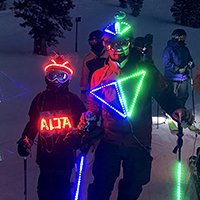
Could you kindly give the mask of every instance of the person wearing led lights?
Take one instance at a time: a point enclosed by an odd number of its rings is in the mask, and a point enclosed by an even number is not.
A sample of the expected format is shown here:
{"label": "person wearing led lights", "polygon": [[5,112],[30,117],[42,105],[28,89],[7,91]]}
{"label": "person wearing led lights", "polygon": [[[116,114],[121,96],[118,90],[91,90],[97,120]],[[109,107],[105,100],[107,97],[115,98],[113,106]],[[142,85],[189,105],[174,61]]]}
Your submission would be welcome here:
{"label": "person wearing led lights", "polygon": [[132,27],[129,24],[122,21],[125,16],[124,12],[119,11],[115,15],[115,21],[107,26],[104,30],[104,44],[109,54],[109,58],[105,62],[105,66],[94,72],[91,81],[91,90],[89,95],[86,113],[82,114],[78,127],[83,127],[87,125],[86,120],[87,113],[92,114],[98,119],[101,115],[102,119],[102,126],[105,132],[104,136],[101,140],[95,152],[95,158],[92,172],[95,180],[88,186],[88,200],[108,200],[112,192],[116,180],[120,173],[121,162],[123,169],[123,178],[120,180],[118,190],[118,200],[137,200],[142,190],[142,186],[146,184],[150,181],[151,165],[153,159],[150,154],[151,149],[152,115],[151,109],[153,96],[163,109],[181,123],[184,127],[192,124],[194,119],[193,115],[189,111],[182,107],[181,103],[170,89],[167,82],[152,62],[141,62],[135,63],[134,55],[131,48],[133,39]]}
{"label": "person wearing led lights", "polygon": [[45,81],[48,87],[44,91],[40,93],[33,99],[29,112],[29,121],[26,125],[21,138],[18,142],[18,152],[20,156],[28,156],[32,145],[37,135],[38,135],[36,163],[39,165],[40,171],[38,182],[38,194],[39,200],[71,200],[70,185],[70,180],[72,169],[74,166],[73,150],[79,148],[81,144],[81,137],[78,132],[72,131],[73,127],[76,127],[79,121],[81,114],[86,110],[85,106],[77,96],[69,91],[68,86],[70,82],[73,71],[68,61],[64,61],[63,57],[57,55],[56,59],[51,59],[51,63],[45,66],[44,70],[45,74]]}
{"label": "person wearing led lights", "polygon": [[89,35],[88,42],[91,48],[90,52],[87,54],[83,61],[81,76],[80,84],[81,92],[81,101],[82,99],[83,103],[87,103],[88,94],[90,87],[90,83],[92,75],[96,70],[104,66],[104,62],[107,57],[108,57],[108,53],[105,48],[103,44],[104,33],[100,30],[94,30],[96,31],[92,31]]}

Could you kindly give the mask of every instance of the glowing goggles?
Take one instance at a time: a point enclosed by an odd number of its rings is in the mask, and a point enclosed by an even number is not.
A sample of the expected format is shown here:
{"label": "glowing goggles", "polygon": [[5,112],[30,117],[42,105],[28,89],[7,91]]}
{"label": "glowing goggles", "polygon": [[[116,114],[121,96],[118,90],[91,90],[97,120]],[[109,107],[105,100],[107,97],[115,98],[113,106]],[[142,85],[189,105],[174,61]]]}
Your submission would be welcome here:
{"label": "glowing goggles", "polygon": [[46,77],[49,81],[54,82],[56,80],[60,82],[60,83],[64,83],[68,80],[71,79],[71,75],[66,72],[66,71],[55,69],[49,69],[51,70],[47,70],[45,74]]}
{"label": "glowing goggles", "polygon": [[122,40],[108,40],[105,42],[106,46],[110,49],[114,49],[120,46],[120,47],[124,48],[128,48],[130,45],[130,41],[126,39]]}

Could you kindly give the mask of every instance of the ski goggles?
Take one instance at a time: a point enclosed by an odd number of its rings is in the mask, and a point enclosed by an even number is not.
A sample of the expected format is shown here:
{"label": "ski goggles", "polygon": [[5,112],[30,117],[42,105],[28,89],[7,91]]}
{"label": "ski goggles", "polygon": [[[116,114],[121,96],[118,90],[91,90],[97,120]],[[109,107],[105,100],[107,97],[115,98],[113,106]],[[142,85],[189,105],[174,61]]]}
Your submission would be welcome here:
{"label": "ski goggles", "polygon": [[91,45],[95,45],[103,41],[103,38],[101,38],[95,39],[97,38],[89,40],[88,39],[88,43]]}
{"label": "ski goggles", "polygon": [[109,40],[105,41],[105,43],[109,50],[110,49],[112,50],[115,49],[120,46],[121,47],[124,49],[129,48],[130,44],[130,41],[127,39],[123,39],[125,40]]}
{"label": "ski goggles", "polygon": [[183,35],[179,36],[173,36],[171,37],[180,41],[185,41],[187,37],[187,35]]}
{"label": "ski goggles", "polygon": [[46,78],[50,81],[53,82],[57,80],[58,82],[63,83],[64,83],[70,79],[71,79],[71,75],[66,72],[66,71],[55,69],[49,69],[51,70],[47,70],[45,73]]}

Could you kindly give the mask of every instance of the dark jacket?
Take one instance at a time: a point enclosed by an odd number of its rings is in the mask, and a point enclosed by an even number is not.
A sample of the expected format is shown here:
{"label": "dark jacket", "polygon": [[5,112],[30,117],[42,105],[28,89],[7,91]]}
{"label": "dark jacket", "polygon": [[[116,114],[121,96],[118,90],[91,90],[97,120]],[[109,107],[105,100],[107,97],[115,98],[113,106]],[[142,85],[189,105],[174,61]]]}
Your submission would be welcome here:
{"label": "dark jacket", "polygon": [[[193,61],[193,60],[190,54],[189,49],[184,45],[186,44],[180,45],[178,43],[174,42],[171,40],[170,39],[167,43],[167,45],[163,52],[163,64],[165,68],[164,74],[164,78],[165,76],[166,80],[175,81],[183,81],[188,79],[188,76],[186,75],[182,76],[184,75],[175,72],[175,66],[177,66],[179,68],[183,68],[187,65],[189,61]],[[186,72],[186,74],[189,74],[189,72]]]}
{"label": "dark jacket", "polygon": [[80,86],[82,91],[88,90],[90,87],[90,81],[93,73],[98,69],[99,69],[104,66],[104,62],[105,60],[108,56],[109,55],[105,48],[104,48],[98,57],[91,49],[90,51],[86,56],[84,59],[82,67],[81,75]]}
{"label": "dark jacket", "polygon": [[[104,67],[98,70],[93,74],[91,82],[91,89],[93,89],[106,84],[115,80],[118,80],[136,73],[142,70],[146,71],[142,86],[137,99],[136,100],[134,109],[133,114],[129,117],[125,119],[120,116],[114,111],[109,107],[90,94],[88,101],[87,110],[94,112],[98,116],[102,115],[102,126],[105,130],[105,137],[102,139],[108,142],[116,144],[120,146],[140,146],[139,142],[146,147],[151,147],[152,118],[152,97],[154,97],[164,110],[170,114],[172,114],[176,109],[181,108],[181,104],[169,87],[167,82],[162,75],[158,70],[152,63],[148,63],[142,62],[138,64],[134,64],[134,56],[131,51],[129,59],[125,66],[120,70],[113,61],[109,59]],[[117,108],[120,107],[116,92],[116,87],[106,87],[100,91],[103,92],[100,94],[105,101]],[[130,82],[124,82],[123,89],[125,94],[128,108],[132,103],[136,92],[135,89],[135,85],[138,86],[138,79],[136,78],[134,83],[134,79],[130,80]]]}
{"label": "dark jacket", "polygon": [[[69,129],[65,129],[62,133],[58,132],[53,132],[52,136],[45,136],[46,133],[42,134],[40,121],[42,116],[48,113],[52,114],[54,117],[54,111],[64,112],[69,118],[70,123],[74,128],[78,125],[81,114],[86,110],[84,105],[78,96],[68,91],[68,86],[64,84],[59,90],[53,91],[48,88],[44,91],[38,94],[33,100],[29,111],[29,115],[30,119],[25,128],[23,132],[22,137],[26,135],[29,139],[34,140],[38,134],[37,157],[36,161],[38,165],[45,168],[52,169],[66,170],[72,168],[74,164],[73,159],[73,149],[79,147],[80,143],[80,138],[74,138],[63,141],[66,134]],[[54,126],[58,128],[59,124],[55,115],[53,127]],[[61,121],[62,124],[59,126],[64,126],[64,121]],[[68,125],[66,121],[65,125]]]}

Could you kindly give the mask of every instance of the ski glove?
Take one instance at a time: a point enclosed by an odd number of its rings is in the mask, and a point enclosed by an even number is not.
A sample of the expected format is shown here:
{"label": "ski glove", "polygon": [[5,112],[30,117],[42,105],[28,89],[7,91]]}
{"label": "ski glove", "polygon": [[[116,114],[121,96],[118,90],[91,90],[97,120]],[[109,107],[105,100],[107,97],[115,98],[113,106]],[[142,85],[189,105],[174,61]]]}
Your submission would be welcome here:
{"label": "ski glove", "polygon": [[87,112],[82,113],[82,115],[80,119],[80,121],[77,127],[80,131],[81,130],[88,129],[89,126],[93,125],[93,123],[91,123],[96,121],[96,117],[91,111],[87,111]]}
{"label": "ski glove", "polygon": [[64,141],[68,142],[67,143],[67,147],[71,149],[76,149],[80,148],[81,144],[81,138],[82,136],[80,130],[76,128],[71,129],[69,132],[68,132],[63,140]]}
{"label": "ski glove", "polygon": [[194,121],[194,117],[187,109],[183,108],[179,109],[178,109],[173,112],[172,116],[176,121],[180,122],[183,128],[187,128],[191,126],[192,125]]}
{"label": "ski glove", "polygon": [[187,65],[189,69],[191,69],[195,67],[195,63],[193,61],[189,61]]}
{"label": "ski glove", "polygon": [[26,135],[24,138],[22,138],[17,142],[18,146],[18,154],[21,156],[25,157],[29,155],[31,150],[31,147],[33,143]]}
{"label": "ski glove", "polygon": [[184,66],[186,67],[180,68],[178,66],[174,66],[174,73],[186,75],[190,74],[189,73],[187,69],[188,65]]}

